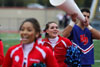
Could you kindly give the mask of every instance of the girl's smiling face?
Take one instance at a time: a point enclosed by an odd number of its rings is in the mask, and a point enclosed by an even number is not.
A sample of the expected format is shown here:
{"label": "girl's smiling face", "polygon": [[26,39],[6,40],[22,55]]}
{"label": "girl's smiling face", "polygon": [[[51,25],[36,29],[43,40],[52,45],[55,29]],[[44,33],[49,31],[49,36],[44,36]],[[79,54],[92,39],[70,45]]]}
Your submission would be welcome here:
{"label": "girl's smiling face", "polygon": [[36,32],[34,28],[34,27],[31,22],[26,22],[21,26],[20,30],[20,34],[22,41],[23,44],[27,44],[31,43],[35,40],[38,35],[37,33],[36,35]]}
{"label": "girl's smiling face", "polygon": [[56,23],[52,23],[48,25],[50,26],[49,27],[46,31],[48,34],[50,38],[56,38],[54,37],[58,36],[58,31],[59,33],[58,26]]}

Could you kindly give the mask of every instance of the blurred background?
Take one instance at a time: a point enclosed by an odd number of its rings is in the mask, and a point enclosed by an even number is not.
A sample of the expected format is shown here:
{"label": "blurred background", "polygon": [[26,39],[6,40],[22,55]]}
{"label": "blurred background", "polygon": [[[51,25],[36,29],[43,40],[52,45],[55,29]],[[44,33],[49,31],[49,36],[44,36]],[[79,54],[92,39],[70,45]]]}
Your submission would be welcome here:
{"label": "blurred background", "polygon": [[[2,39],[4,44],[4,52],[6,55],[6,52],[10,46],[17,44],[20,42],[20,37],[18,33],[18,30],[20,25],[24,19],[32,17],[36,18],[40,23],[42,31],[44,29],[45,25],[48,21],[54,21],[58,22],[59,25],[61,30],[63,30],[68,23],[66,22],[70,20],[70,18],[68,15],[66,20],[65,22],[65,17],[67,14],[63,11],[52,6],[49,2],[49,0],[0,0],[0,39]],[[80,9],[85,8],[86,8],[90,9],[91,13],[90,19],[91,25],[95,28],[100,31],[100,0],[74,0]],[[97,52],[100,52],[100,48],[99,50],[100,44],[100,40],[94,40],[95,50],[95,65],[92,66],[95,67],[100,67],[100,54]],[[61,24],[60,21],[60,20],[63,20]]]}
{"label": "blurred background", "polygon": [[[52,6],[49,2],[49,0],[0,0],[0,31],[4,32],[9,31],[16,32],[18,29],[22,21],[27,18],[34,17],[38,19],[40,23],[42,29],[43,29],[45,24],[49,21],[52,21],[53,20],[58,22],[59,24],[59,19],[62,19],[62,17],[60,17],[65,15],[65,11],[64,13],[63,11]],[[96,20],[100,20],[100,2],[99,2],[100,0],[75,0],[76,3],[80,9],[82,8],[86,8],[90,9],[91,13],[91,24],[99,30],[100,25],[98,21]],[[62,25],[63,26],[64,24],[64,20]],[[95,24],[94,22],[95,20]]]}

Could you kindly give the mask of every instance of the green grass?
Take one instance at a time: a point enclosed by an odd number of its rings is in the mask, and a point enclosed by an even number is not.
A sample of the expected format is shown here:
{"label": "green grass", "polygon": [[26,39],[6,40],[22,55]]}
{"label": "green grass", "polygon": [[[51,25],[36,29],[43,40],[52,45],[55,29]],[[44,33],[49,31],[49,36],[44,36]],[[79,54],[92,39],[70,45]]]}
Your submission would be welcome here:
{"label": "green grass", "polygon": [[[19,43],[20,43],[20,38],[19,34],[17,34],[13,33],[15,34],[8,33],[10,34],[6,33],[2,33],[4,34],[0,34],[0,38],[2,39],[4,46],[4,53],[5,55],[7,51],[10,46],[15,45]],[[95,40],[94,43],[94,50],[95,60],[100,60],[100,52],[99,54],[100,50],[100,40]],[[95,67],[100,67],[100,62],[94,62],[96,63],[92,66]]]}
{"label": "green grass", "polygon": [[7,51],[9,47],[10,47],[19,43],[20,43],[20,38],[19,34],[15,33],[14,34],[10,33],[4,33],[0,34],[0,39],[2,39],[3,43],[4,50],[4,54],[6,54]]}
{"label": "green grass", "polygon": [[[94,52],[95,60],[100,60],[100,40],[96,40],[95,42],[94,40]],[[92,66],[95,67],[100,67],[100,62],[94,62],[96,63]]]}
{"label": "green grass", "polygon": [[21,42],[18,41],[20,40],[6,40],[8,41],[3,40],[4,48],[4,53],[5,55],[7,51],[8,49],[8,48]]}

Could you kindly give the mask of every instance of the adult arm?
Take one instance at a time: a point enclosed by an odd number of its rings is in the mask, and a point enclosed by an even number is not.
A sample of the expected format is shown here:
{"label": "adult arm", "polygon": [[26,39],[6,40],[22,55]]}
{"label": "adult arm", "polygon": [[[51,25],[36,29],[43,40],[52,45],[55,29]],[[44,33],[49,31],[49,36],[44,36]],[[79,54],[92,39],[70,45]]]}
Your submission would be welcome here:
{"label": "adult arm", "polygon": [[86,17],[86,22],[83,24],[91,31],[92,35],[92,38],[95,39],[99,39],[100,41],[100,31],[97,30],[90,25],[89,26],[89,22]]}
{"label": "adult arm", "polygon": [[74,25],[76,24],[72,21],[70,21],[70,24],[63,30],[62,35],[65,37],[69,37]]}
{"label": "adult arm", "polygon": [[90,30],[92,34],[92,38],[95,39],[96,39],[100,40],[100,31],[96,30],[96,29],[89,25],[88,26],[89,31]]}
{"label": "adult arm", "polygon": [[74,26],[77,22],[76,23],[77,19],[77,14],[72,14],[71,17],[72,20],[71,20],[69,25],[63,30],[62,35],[65,37],[69,37],[72,30]]}

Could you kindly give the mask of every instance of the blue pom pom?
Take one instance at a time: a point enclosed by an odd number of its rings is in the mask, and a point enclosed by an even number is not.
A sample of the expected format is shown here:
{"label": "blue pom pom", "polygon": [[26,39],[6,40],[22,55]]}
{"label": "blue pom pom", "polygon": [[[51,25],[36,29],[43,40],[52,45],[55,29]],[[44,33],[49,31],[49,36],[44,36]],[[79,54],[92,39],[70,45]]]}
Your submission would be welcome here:
{"label": "blue pom pom", "polygon": [[73,45],[67,49],[67,52],[65,62],[67,65],[74,67],[81,67],[80,60],[81,55],[81,51],[77,46],[73,46]]}
{"label": "blue pom pom", "polygon": [[43,63],[42,62],[38,63],[34,63],[29,67],[45,67],[47,66]]}

